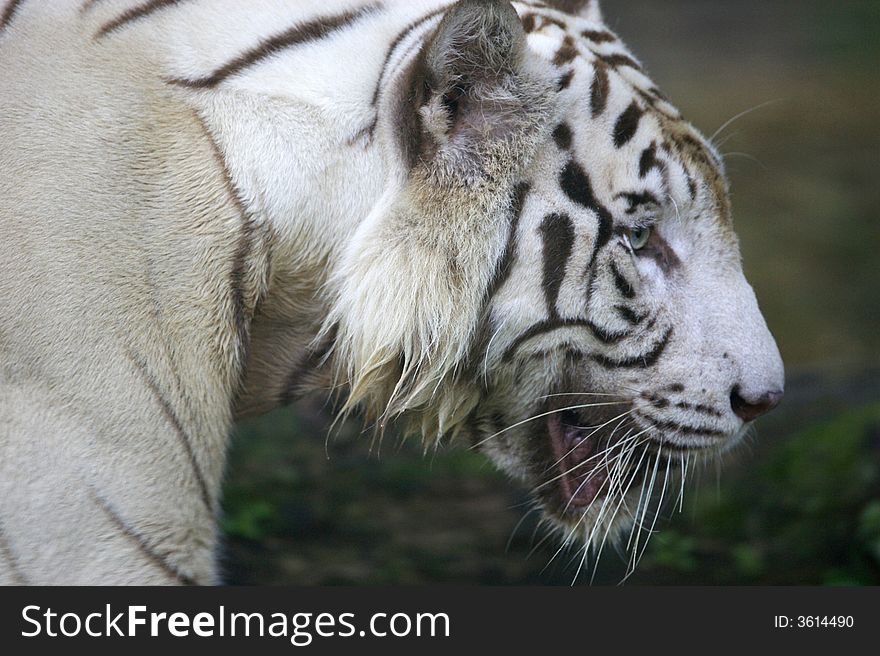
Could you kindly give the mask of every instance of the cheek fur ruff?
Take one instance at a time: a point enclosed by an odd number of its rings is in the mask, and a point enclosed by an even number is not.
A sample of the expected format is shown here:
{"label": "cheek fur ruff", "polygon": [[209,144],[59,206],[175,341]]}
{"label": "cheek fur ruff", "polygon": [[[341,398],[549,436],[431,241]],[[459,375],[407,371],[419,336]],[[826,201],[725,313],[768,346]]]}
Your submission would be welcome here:
{"label": "cheek fur ruff", "polygon": [[[415,161],[356,231],[329,283],[335,295],[321,335],[335,334],[334,358],[337,382],[349,388],[345,412],[360,404],[381,431],[388,419],[405,413],[408,427],[429,441],[454,431],[478,401],[475,382],[458,381],[456,375],[469,351],[488,289],[502,255],[509,231],[515,183],[543,140],[555,102],[549,71],[524,54],[525,36],[519,18],[510,6],[491,9],[476,3],[462,3],[449,12],[414,64],[415,70],[400,83],[411,89],[397,95],[403,105],[389,115],[414,114],[421,134]],[[389,144],[396,125],[378,126]]]}

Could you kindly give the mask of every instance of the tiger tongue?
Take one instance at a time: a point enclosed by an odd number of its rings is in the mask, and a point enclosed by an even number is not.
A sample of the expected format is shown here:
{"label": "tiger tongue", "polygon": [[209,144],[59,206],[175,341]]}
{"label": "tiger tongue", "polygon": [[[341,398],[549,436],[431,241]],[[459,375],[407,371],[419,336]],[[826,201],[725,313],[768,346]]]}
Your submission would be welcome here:
{"label": "tiger tongue", "polygon": [[596,449],[596,441],[589,439],[591,431],[591,429],[578,426],[573,426],[562,424],[563,439],[567,452],[567,458],[576,463],[580,463],[591,457]]}
{"label": "tiger tongue", "polygon": [[595,428],[578,426],[563,422],[558,414],[554,413],[548,417],[547,426],[553,453],[559,472],[556,478],[564,507],[572,510],[590,505],[602,490],[607,478],[602,468],[597,467],[594,458],[599,440],[594,437]]}
{"label": "tiger tongue", "polygon": [[582,462],[591,456],[596,448],[596,440],[590,438],[593,429],[572,424],[563,420],[559,415],[554,413],[547,418],[547,428],[554,457],[558,464],[563,465],[568,464],[567,469]]}

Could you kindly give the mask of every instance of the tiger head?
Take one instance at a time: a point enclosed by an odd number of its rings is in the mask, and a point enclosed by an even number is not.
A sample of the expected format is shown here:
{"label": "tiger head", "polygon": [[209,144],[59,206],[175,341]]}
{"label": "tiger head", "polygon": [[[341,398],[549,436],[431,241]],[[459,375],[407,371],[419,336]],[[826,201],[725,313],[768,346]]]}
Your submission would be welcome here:
{"label": "tiger head", "polygon": [[348,384],[350,403],[363,405],[379,427],[398,414],[427,439],[460,435],[477,445],[500,467],[532,488],[546,515],[571,537],[595,543],[644,518],[652,488],[665,488],[672,471],[736,445],[753,419],[773,408],[782,398],[784,380],[781,358],[741,267],[722,161],[717,152],[657,90],[619,39],[604,26],[595,2],[559,1],[512,6],[500,0],[462,0],[436,19],[416,55],[409,58],[381,102],[377,132],[394,175],[380,203],[358,229],[335,274],[336,294],[326,333],[332,328],[340,377]]}

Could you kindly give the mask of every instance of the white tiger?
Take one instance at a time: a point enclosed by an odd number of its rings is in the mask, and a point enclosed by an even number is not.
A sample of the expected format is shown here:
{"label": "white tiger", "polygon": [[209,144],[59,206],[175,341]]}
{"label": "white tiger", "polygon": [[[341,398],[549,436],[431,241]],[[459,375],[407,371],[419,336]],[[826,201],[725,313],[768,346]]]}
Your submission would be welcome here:
{"label": "white tiger", "polygon": [[680,464],[721,452],[740,439],[748,423],[780,402],[784,366],[741,269],[721,160],[715,151],[660,94],[616,36],[603,24],[596,1],[403,0],[4,0],[0,10],[0,583],[218,583],[216,527],[227,437],[233,419],[274,408],[315,387],[334,385],[380,429],[396,417],[428,442],[459,435],[480,446],[501,468],[527,483],[566,541],[599,547],[627,527],[645,524],[651,488]]}

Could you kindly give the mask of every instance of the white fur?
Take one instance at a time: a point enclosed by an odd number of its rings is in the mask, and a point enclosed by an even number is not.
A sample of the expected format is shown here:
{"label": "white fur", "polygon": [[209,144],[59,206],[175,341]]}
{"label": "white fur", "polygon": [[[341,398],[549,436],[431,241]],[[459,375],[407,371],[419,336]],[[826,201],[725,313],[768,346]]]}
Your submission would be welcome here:
{"label": "white fur", "polygon": [[[215,0],[171,5],[99,39],[96,31],[136,3],[129,0],[99,2],[82,12],[82,0],[28,1],[0,34],[0,530],[0,583],[216,583],[216,524],[227,436],[233,417],[269,410],[292,394],[292,371],[314,383],[305,364],[324,339],[334,340],[326,360],[351,401],[383,420],[401,414],[429,440],[458,432],[485,399],[481,385],[493,380],[504,391],[512,380],[500,356],[522,330],[543,318],[539,221],[549,211],[567,211],[576,218],[579,269],[595,236],[595,219],[559,192],[556,175],[560,160],[547,134],[561,115],[576,127],[576,151],[589,151],[590,173],[602,202],[612,207],[614,185],[632,175],[606,141],[609,127],[551,95],[555,73],[548,63],[564,34],[551,23],[504,56],[486,44],[480,56],[499,58],[471,90],[468,121],[453,132],[438,94],[419,115],[438,145],[429,162],[404,163],[394,119],[407,67],[441,19],[426,22],[391,58],[377,106],[372,99],[388,45],[403,27],[445,4],[435,0],[395,2],[326,38],[279,52],[206,91],[167,82],[202,77],[289,26],[364,5],[353,0]],[[662,232],[686,260],[686,272],[673,284],[645,263],[638,273],[682,331],[660,376],[700,378],[722,395],[737,375],[759,389],[781,385],[781,362],[737,262],[735,244],[703,188],[699,208],[712,218],[701,224],[663,223]],[[535,182],[517,233],[517,258],[509,281],[487,305],[485,295],[507,241],[512,185],[526,176]],[[588,308],[578,274],[569,274],[559,300],[565,312],[615,322],[611,303],[595,297]],[[554,364],[536,373],[505,398],[526,408],[559,372]],[[609,104],[621,110],[647,78],[631,70],[614,79]],[[528,343],[521,353],[569,341],[583,344],[583,332],[565,330]],[[574,30],[602,26],[597,2],[589,2],[582,17],[568,17]],[[487,319],[496,332],[485,353],[471,353],[477,331]],[[718,344],[741,356],[730,368],[717,367]],[[487,19],[466,33],[479,43],[494,24]],[[681,200],[685,184],[673,161],[668,169]],[[493,456],[515,472],[521,461],[500,450]],[[629,162],[645,143],[635,140],[625,155]],[[366,137],[379,109],[374,138]],[[602,385],[622,384],[609,373]],[[486,375],[473,372],[475,356]]]}

